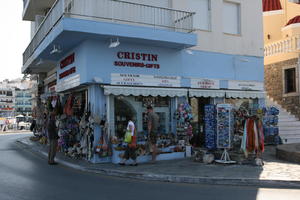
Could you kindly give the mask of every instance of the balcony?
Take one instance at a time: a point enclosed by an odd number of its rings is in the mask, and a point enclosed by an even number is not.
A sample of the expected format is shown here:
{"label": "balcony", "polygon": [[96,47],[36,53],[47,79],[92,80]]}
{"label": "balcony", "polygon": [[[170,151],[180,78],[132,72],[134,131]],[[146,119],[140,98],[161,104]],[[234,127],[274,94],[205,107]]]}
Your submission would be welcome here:
{"label": "balcony", "polygon": [[267,57],[275,56],[280,54],[291,53],[295,53],[300,51],[300,35],[298,35],[288,38],[272,43],[265,45],[264,50],[264,56]]}
{"label": "balcony", "polygon": [[34,21],[36,15],[45,15],[45,12],[54,4],[55,0],[23,0],[23,20],[25,20]]}
{"label": "balcony", "polygon": [[[77,22],[78,28],[76,31],[74,26],[64,24],[60,33],[55,36],[51,36],[51,41],[46,45],[55,44],[54,40],[60,36],[64,31],[68,33],[73,32],[75,33],[82,32],[86,34],[85,36],[79,35],[83,38],[90,36],[88,30],[83,30],[83,27],[93,24],[93,30],[98,29],[94,32],[92,32],[93,36],[97,35],[107,39],[113,36],[130,39],[136,42],[140,40],[147,40],[158,44],[161,46],[166,46],[183,48],[195,46],[197,42],[195,34],[190,34],[193,30],[193,19],[194,13],[166,8],[151,6],[123,1],[107,0],[57,0],[52,7],[38,28],[31,42],[23,54],[23,65],[33,62],[44,50],[40,50],[38,54],[34,52],[53,31],[65,19],[72,19]],[[127,30],[123,31],[122,27],[115,27],[122,24],[126,26]],[[23,67],[22,72],[27,66]],[[141,27],[149,29],[141,29]],[[75,39],[79,40],[77,36]]]}

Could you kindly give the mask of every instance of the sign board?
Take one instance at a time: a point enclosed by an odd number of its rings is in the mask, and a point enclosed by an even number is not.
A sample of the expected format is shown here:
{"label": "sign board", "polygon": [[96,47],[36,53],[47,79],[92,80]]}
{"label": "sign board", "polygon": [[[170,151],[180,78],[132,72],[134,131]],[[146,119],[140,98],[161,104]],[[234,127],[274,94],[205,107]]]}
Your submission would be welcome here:
{"label": "sign board", "polygon": [[215,79],[207,79],[203,78],[199,79],[195,78],[191,78],[191,88],[195,88],[210,89],[220,89],[220,81]]}
{"label": "sign board", "polygon": [[58,82],[56,86],[56,91],[59,92],[72,88],[76,87],[80,85],[80,75],[78,74],[76,75],[75,75],[71,77],[65,79]]}
{"label": "sign board", "polygon": [[245,90],[253,90],[262,91],[264,90],[264,86],[263,82],[247,81],[235,81],[231,80],[229,81],[228,82],[228,89]]}
{"label": "sign board", "polygon": [[170,87],[180,87],[181,85],[181,77],[177,76],[169,76],[151,75],[131,74],[126,74],[112,73],[111,76],[111,84],[116,85],[122,85],[141,86],[151,86]]}

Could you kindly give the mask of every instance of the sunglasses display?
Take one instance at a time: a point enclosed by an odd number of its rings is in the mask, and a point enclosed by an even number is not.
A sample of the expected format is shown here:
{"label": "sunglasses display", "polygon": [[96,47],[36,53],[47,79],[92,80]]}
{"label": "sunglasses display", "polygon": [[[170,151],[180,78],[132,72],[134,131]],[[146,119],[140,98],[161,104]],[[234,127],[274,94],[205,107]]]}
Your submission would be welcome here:
{"label": "sunglasses display", "polygon": [[234,126],[234,117],[233,106],[230,104],[218,104],[217,107],[217,147],[220,148],[231,148],[231,141],[233,136]]}
{"label": "sunglasses display", "polygon": [[205,113],[204,119],[205,125],[205,147],[210,150],[212,149],[216,149],[216,123],[217,125],[216,116],[216,106],[212,104],[207,104],[209,105],[205,105],[204,109]]}
{"label": "sunglasses display", "polygon": [[265,143],[268,144],[279,144],[281,143],[279,137],[278,119],[279,111],[276,107],[272,106],[273,107],[265,107],[263,110],[264,114],[263,119],[263,128],[265,139]]}

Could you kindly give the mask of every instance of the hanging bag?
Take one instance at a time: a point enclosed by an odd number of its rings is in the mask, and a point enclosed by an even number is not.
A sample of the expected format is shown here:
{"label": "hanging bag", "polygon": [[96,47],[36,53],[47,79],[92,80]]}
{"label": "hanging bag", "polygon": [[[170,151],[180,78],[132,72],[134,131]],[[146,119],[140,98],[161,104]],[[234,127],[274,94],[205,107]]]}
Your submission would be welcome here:
{"label": "hanging bag", "polygon": [[124,141],[124,142],[129,143],[131,143],[132,139],[131,131],[129,131],[127,130],[125,134]]}

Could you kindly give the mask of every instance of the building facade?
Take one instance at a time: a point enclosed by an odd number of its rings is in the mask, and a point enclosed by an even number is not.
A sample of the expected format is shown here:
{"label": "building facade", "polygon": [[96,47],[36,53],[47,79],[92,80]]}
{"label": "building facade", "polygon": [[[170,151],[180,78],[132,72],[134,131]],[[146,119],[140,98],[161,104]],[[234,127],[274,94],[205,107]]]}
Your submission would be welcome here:
{"label": "building facade", "polygon": [[31,116],[32,110],[32,96],[31,89],[22,89],[16,88],[15,91],[15,111],[16,115],[18,115]]}
{"label": "building facade", "polygon": [[264,31],[265,53],[265,59],[264,63],[265,67],[265,85],[267,93],[271,97],[289,111],[298,117],[300,117],[299,86],[300,82],[299,81],[300,35],[300,5],[298,0],[263,0]]}
{"label": "building facade", "polygon": [[34,81],[24,80],[23,81],[20,77],[19,79],[9,80],[3,80],[0,84],[0,106],[1,116],[4,117],[14,117],[21,114],[25,116],[31,116],[32,111],[32,107],[31,103],[32,99],[32,93],[31,89],[33,84],[34,84]]}
{"label": "building facade", "polygon": [[[23,55],[23,63],[22,72],[26,74],[39,74],[38,91],[42,98],[55,97],[49,101],[56,102],[56,94],[64,102],[73,102],[75,106],[74,113],[82,113],[84,109],[89,109],[94,117],[101,120],[100,126],[96,126],[94,145],[99,141],[103,132],[107,132],[111,136],[117,136],[121,134],[129,118],[135,118],[138,132],[143,132],[146,128],[145,114],[147,105],[151,104],[160,117],[160,132],[165,134],[179,132],[182,127],[178,127],[175,114],[179,104],[189,102],[192,106],[194,130],[198,132],[203,132],[203,119],[204,105],[229,102],[238,105],[245,101],[251,104],[263,105],[264,99],[263,41],[262,8],[262,0],[150,0],[131,0],[123,1],[101,0],[50,0],[46,1],[30,0],[24,0],[23,20],[32,21],[32,40]],[[105,129],[101,128],[101,124],[105,125]]]}

